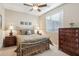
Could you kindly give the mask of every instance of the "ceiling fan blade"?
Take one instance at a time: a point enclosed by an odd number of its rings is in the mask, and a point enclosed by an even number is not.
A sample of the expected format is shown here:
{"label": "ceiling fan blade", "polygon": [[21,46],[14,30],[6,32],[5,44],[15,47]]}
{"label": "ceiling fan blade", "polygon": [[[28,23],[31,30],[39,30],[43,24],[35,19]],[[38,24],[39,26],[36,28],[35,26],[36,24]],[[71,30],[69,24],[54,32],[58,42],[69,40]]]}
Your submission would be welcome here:
{"label": "ceiling fan blade", "polygon": [[25,6],[29,6],[31,7],[33,6],[25,3],[24,4]]}
{"label": "ceiling fan blade", "polygon": [[48,5],[46,4],[42,4],[44,5],[40,5],[37,7],[46,7]]}
{"label": "ceiling fan blade", "polygon": [[36,9],[40,12],[42,11],[40,9]]}

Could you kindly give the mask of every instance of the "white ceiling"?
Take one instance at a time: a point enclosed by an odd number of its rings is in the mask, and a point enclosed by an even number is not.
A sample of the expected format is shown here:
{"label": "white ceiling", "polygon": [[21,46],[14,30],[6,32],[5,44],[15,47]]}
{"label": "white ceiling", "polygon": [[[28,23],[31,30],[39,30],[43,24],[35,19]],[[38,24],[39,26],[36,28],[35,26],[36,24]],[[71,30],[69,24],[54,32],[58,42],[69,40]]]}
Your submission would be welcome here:
{"label": "white ceiling", "polygon": [[63,3],[47,3],[47,7],[42,7],[41,10],[43,11],[39,12],[35,10],[31,11],[30,12],[31,7],[25,6],[24,7],[23,3],[4,3],[0,4],[4,6],[3,7],[6,9],[17,11],[27,13],[33,15],[39,16],[51,10],[52,9],[53,9],[62,4]]}

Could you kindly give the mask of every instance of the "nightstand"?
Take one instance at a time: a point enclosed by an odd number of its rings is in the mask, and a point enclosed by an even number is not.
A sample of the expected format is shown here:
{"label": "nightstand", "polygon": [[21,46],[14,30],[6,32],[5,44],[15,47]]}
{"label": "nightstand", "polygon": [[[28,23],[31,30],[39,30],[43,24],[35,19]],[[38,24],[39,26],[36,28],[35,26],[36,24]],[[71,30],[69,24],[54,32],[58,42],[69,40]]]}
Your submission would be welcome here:
{"label": "nightstand", "polygon": [[17,40],[16,36],[6,36],[3,42],[3,46],[5,47],[16,46]]}

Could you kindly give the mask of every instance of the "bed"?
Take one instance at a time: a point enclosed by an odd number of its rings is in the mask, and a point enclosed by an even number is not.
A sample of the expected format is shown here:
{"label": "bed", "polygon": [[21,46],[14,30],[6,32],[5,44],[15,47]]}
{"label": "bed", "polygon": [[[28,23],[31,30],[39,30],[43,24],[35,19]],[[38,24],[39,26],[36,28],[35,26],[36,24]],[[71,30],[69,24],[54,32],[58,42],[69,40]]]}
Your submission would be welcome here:
{"label": "bed", "polygon": [[30,35],[17,35],[18,40],[17,43],[18,41],[17,46],[16,52],[18,56],[29,56],[37,54],[45,51],[49,49],[51,47],[49,46],[50,44],[53,45],[49,38],[50,37],[48,37],[45,35],[32,34]]}

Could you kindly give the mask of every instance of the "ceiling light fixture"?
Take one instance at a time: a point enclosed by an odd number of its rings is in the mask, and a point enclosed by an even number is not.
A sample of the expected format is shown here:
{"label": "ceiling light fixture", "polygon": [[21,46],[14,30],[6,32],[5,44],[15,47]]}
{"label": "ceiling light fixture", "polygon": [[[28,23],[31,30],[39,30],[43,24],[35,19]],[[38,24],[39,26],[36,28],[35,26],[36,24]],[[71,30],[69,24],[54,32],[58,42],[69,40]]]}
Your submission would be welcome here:
{"label": "ceiling light fixture", "polygon": [[40,13],[41,9],[40,8],[48,6],[47,5],[45,2],[44,4],[40,3],[36,3],[30,4],[24,3],[25,6],[33,7],[30,9],[30,11],[35,10],[39,11]]}
{"label": "ceiling light fixture", "polygon": [[39,9],[38,6],[33,6],[34,11],[35,10]]}

